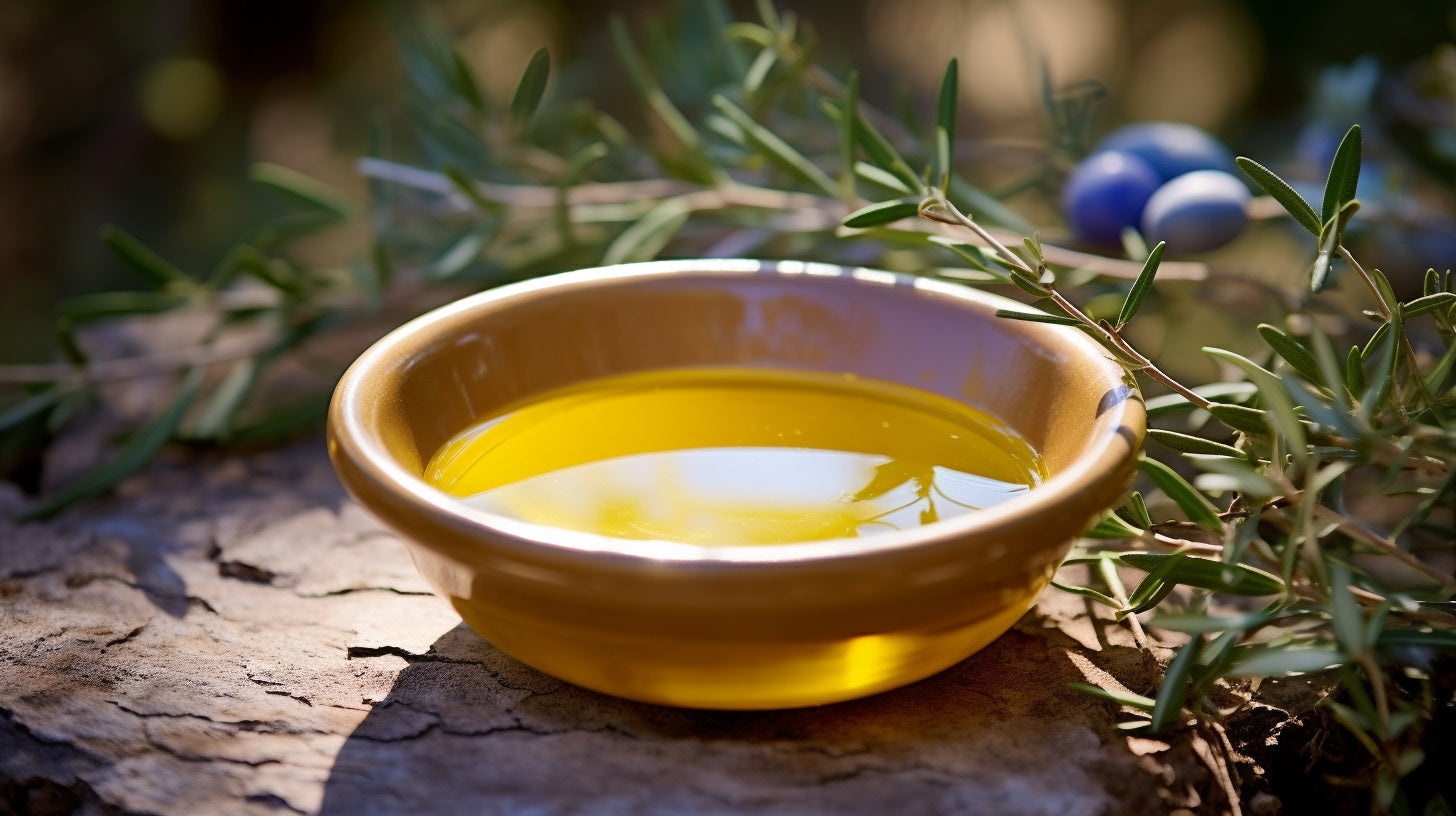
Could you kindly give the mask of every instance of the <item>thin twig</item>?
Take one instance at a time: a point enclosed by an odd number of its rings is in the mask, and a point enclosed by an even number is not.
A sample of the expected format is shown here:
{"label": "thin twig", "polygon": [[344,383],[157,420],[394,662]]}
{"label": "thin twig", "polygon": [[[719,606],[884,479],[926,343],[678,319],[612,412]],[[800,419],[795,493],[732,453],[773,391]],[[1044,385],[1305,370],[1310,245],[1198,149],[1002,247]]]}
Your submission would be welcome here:
{"label": "thin twig", "polygon": [[[639,181],[603,182],[579,185],[568,190],[566,204],[573,209],[640,204],[671,197],[688,197],[686,202],[692,211],[708,211],[736,207],[776,210],[788,217],[773,226],[788,231],[821,231],[837,228],[845,215],[845,205],[838,200],[809,193],[781,191],[730,181],[711,188],[674,180],[652,179]],[[367,177],[438,195],[462,213],[474,207],[446,175],[405,164],[372,157],[359,160],[358,170]],[[475,181],[474,190],[484,199],[512,207],[528,209],[551,209],[561,206],[561,188],[546,185],[508,184]],[[1142,265],[1044,243],[1044,255],[1049,262],[1063,267],[1089,270],[1103,276],[1135,280]],[[1195,262],[1165,262],[1160,268],[1160,277],[1167,280],[1200,281],[1210,278],[1207,265]],[[1005,252],[1006,243],[1018,240],[1012,232],[976,225],[983,244]],[[592,219],[573,214],[573,220],[613,220],[614,213],[593,211]],[[616,212],[616,219],[629,219],[641,216],[641,210]]]}
{"label": "thin twig", "polygon": [[1413,569],[1434,580],[1446,591],[1456,586],[1451,575],[1442,573],[1421,561],[1392,542],[1367,529],[1334,510],[1316,502],[1313,506],[1313,513],[1323,521],[1335,524],[1338,530],[1358,542],[1366,545],[1395,558]]}

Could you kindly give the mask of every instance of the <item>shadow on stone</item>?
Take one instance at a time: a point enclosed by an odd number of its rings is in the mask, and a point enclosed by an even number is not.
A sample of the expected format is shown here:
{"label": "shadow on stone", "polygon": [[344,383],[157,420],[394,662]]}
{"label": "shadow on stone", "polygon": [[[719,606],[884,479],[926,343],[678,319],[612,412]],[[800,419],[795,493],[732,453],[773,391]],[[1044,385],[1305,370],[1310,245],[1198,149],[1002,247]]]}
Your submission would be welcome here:
{"label": "shadow on stone", "polygon": [[[522,665],[460,626],[439,638],[425,655],[403,655],[409,664],[339,751],[327,784],[321,813],[814,813],[1003,813],[1063,815],[1160,812],[1154,785],[1137,784],[1138,761],[1115,735],[1111,706],[1067,689],[1066,683],[1083,679],[1064,650],[1015,629],[969,660],[912,686],[860,700],[814,708],[772,712],[722,712],[676,709],[621,700],[570,686]],[[1128,789],[1145,791],[1147,801],[1128,800]]]}

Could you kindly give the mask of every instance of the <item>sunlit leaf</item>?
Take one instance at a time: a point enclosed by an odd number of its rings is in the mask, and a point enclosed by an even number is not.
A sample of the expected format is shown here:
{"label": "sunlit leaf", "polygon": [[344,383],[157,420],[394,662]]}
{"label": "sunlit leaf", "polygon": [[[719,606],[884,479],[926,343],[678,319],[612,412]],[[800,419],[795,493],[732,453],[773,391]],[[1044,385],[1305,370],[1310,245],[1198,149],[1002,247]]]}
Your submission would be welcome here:
{"label": "sunlit leaf", "polygon": [[1243,455],[1236,448],[1204,438],[1160,429],[1152,428],[1147,431],[1147,436],[1172,449],[1183,453],[1208,454],[1237,457]]}
{"label": "sunlit leaf", "polygon": [[1148,255],[1143,267],[1124,300],[1115,324],[1118,329],[1124,326],[1137,312],[1151,289],[1166,246],[1165,242],[1159,242]]}
{"label": "sunlit leaf", "polygon": [[838,194],[839,190],[834,181],[801,153],[768,129],[760,124],[725,96],[715,95],[712,100],[712,105],[743,131],[751,144],[755,145],[761,153],[779,166],[832,196]]}
{"label": "sunlit leaf", "polygon": [[350,216],[352,209],[347,200],[330,187],[300,172],[275,164],[260,162],[251,167],[249,174],[251,180],[280,194],[296,204],[315,211],[334,220],[342,220]]}
{"label": "sunlit leaf", "polygon": [[1081,533],[1084,537],[1107,540],[1134,538],[1141,536],[1143,531],[1114,513],[1108,512],[1103,515],[1098,522]]}
{"label": "sunlit leaf", "polygon": [[1039,312],[1009,309],[998,309],[995,313],[997,317],[1006,318],[1024,321],[1077,327],[1082,325],[1080,321],[1070,317]]}
{"label": "sunlit leaf", "polygon": [[1361,158],[1361,130],[1359,124],[1351,126],[1341,141],[1333,158],[1326,183],[1320,221],[1327,223],[1334,219],[1344,206],[1355,198],[1360,170]]}
{"label": "sunlit leaf", "polygon": [[1292,401],[1279,378],[1241,355],[1223,349],[1204,347],[1204,352],[1216,358],[1232,364],[1241,369],[1258,388],[1261,399],[1268,410],[1266,416],[1273,418],[1273,426],[1288,442],[1289,450],[1296,458],[1303,459],[1307,454],[1304,427],[1295,412]]}
{"label": "sunlit leaf", "polygon": [[874,203],[855,211],[845,218],[843,225],[850,228],[866,228],[890,223],[917,216],[919,212],[919,199],[911,200],[901,199]]}
{"label": "sunlit leaf", "polygon": [[1260,163],[1244,157],[1238,157],[1236,161],[1240,168],[1260,187],[1272,197],[1301,225],[1313,234],[1320,235],[1322,221],[1311,205],[1286,182]]}
{"label": "sunlit leaf", "polygon": [[1156,702],[1152,699],[1144,696],[1129,692],[1107,690],[1101,687],[1085,683],[1076,682],[1067,684],[1069,688],[1122,705],[1149,712],[1154,708]]}
{"label": "sunlit leaf", "polygon": [[1191,634],[1203,634],[1221,632],[1243,632],[1263,626],[1273,620],[1275,616],[1266,610],[1230,616],[1217,616],[1196,613],[1176,614],[1157,614],[1147,621],[1148,625]]}
{"label": "sunlit leaf", "polygon": [[1438,292],[1434,294],[1429,294],[1405,304],[1403,311],[1406,317],[1412,317],[1431,312],[1447,312],[1456,302],[1456,293],[1446,292]]}
{"label": "sunlit leaf", "polygon": [[235,363],[224,377],[212,390],[209,398],[203,406],[201,412],[188,430],[188,437],[210,440],[223,437],[228,430],[234,417],[257,383],[261,367],[258,357],[248,357]]}
{"label": "sunlit leaf", "polygon": [[1053,580],[1050,584],[1058,590],[1090,599],[1099,604],[1115,609],[1122,607],[1121,602],[1110,596],[1088,587],[1064,584]]}
{"label": "sunlit leaf", "polygon": [[1233,564],[1176,553],[1129,552],[1120,555],[1119,559],[1124,563],[1159,575],[1168,581],[1222,593],[1246,596],[1264,596],[1282,594],[1285,588],[1283,582],[1275,575],[1244,564]]}
{"label": "sunlit leaf", "polygon": [[664,200],[621,233],[606,249],[601,262],[607,265],[654,259],[687,221],[690,212],[683,201],[673,198]]}
{"label": "sunlit leaf", "polygon": [[172,436],[197,394],[203,379],[204,371],[203,367],[194,367],[184,376],[172,405],[163,413],[136,431],[110,459],[71,482],[22,515],[21,520],[33,520],[49,518],[75,502],[102,494],[139,469],[153,457]]}
{"label": "sunlit leaf", "polygon": [[1305,346],[1299,339],[1272,325],[1262,322],[1257,329],[1268,345],[1296,371],[1313,383],[1325,384],[1316,359],[1312,351]]}
{"label": "sunlit leaf", "polygon": [[943,188],[947,187],[949,178],[953,171],[953,151],[957,133],[958,71],[958,59],[952,58],[949,62],[942,78],[937,99],[935,137],[937,164]]}
{"label": "sunlit leaf", "polygon": [[1192,522],[1212,532],[1223,533],[1223,526],[1216,508],[1188,482],[1171,468],[1161,462],[1145,456],[1139,460],[1141,469],[1184,513]]}
{"label": "sunlit leaf", "polygon": [[1342,664],[1345,660],[1344,654],[1339,650],[1331,648],[1298,648],[1262,646],[1241,647],[1226,671],[1229,676],[1259,676],[1266,677],[1319,672]]}
{"label": "sunlit leaf", "polygon": [[[1213,492],[1215,488],[1219,490],[1232,490],[1257,498],[1267,498],[1280,495],[1283,491],[1267,477],[1257,471],[1243,456],[1213,455],[1194,453],[1184,457],[1206,473],[1195,479],[1195,484],[1206,491]],[[1213,476],[1223,477],[1219,479],[1210,478]]]}

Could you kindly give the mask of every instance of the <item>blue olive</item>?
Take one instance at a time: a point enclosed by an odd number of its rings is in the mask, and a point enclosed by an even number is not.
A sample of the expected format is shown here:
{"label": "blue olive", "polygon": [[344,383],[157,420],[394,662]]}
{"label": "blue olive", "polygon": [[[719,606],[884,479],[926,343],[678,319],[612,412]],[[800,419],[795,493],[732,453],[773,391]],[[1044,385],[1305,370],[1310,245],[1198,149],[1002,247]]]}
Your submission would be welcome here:
{"label": "blue olive", "polygon": [[1200,170],[1181,175],[1160,186],[1148,200],[1141,219],[1142,234],[1150,244],[1160,241],[1167,242],[1169,251],[1180,253],[1202,252],[1224,245],[1238,235],[1247,222],[1246,207],[1251,197],[1247,188],[1239,179],[1228,173],[1214,170]]}
{"label": "blue olive", "polygon": [[1118,150],[1136,155],[1153,167],[1163,182],[1186,173],[1201,170],[1219,170],[1232,173],[1236,169],[1231,152],[1219,141],[1201,129],[1187,124],[1161,121],[1131,124],[1118,129],[1106,136],[1096,150]]}
{"label": "blue olive", "polygon": [[1146,162],[1134,155],[1118,151],[1106,151],[1088,156],[1072,172],[1064,185],[1061,198],[1063,210],[1076,235],[1088,243],[1111,247],[1118,246],[1123,228],[1137,226],[1147,200],[1160,183],[1158,175]]}

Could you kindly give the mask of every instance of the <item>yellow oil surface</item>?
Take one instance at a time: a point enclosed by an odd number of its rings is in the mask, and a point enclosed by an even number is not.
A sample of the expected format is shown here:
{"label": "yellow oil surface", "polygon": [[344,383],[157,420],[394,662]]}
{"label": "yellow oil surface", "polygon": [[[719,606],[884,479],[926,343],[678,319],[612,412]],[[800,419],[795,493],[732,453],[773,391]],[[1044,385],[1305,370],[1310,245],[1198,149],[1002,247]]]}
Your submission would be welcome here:
{"label": "yellow oil surface", "polygon": [[534,523],[618,537],[711,544],[772,544],[857,536],[912,527],[968,513],[1022,494],[1046,477],[1045,465],[1029,445],[996,419],[948,398],[905,386],[853,376],[738,368],[699,368],[654,371],[588,381],[514,406],[458,434],[435,454],[424,471],[429,483],[477,507]]}

